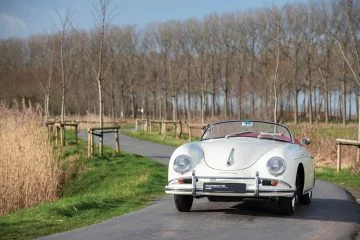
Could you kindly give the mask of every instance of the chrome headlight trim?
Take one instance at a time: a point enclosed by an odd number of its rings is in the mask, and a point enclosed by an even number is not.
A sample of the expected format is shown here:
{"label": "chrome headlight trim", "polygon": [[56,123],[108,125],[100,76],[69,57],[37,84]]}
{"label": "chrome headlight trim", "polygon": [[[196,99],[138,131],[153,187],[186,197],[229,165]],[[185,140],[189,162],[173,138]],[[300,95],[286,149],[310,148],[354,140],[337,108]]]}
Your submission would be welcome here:
{"label": "chrome headlight trim", "polygon": [[280,157],[273,157],[268,160],[266,165],[269,173],[274,176],[279,176],[284,173],[285,169],[286,169],[286,165],[284,159]]}
{"label": "chrome headlight trim", "polygon": [[174,161],[173,168],[175,171],[182,174],[190,170],[191,168],[191,160],[190,156],[186,155],[180,155],[176,157]]}

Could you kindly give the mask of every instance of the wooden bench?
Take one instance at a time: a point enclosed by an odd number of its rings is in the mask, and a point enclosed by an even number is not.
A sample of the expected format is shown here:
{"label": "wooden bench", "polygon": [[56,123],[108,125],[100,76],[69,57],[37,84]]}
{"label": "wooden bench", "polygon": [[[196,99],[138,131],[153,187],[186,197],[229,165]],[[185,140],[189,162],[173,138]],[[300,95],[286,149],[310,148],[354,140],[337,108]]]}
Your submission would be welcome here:
{"label": "wooden bench", "polygon": [[341,169],[341,145],[354,146],[358,147],[357,161],[359,161],[360,143],[360,141],[355,140],[341,139],[337,138],[339,139],[336,139],[337,149],[337,171],[338,173]]}

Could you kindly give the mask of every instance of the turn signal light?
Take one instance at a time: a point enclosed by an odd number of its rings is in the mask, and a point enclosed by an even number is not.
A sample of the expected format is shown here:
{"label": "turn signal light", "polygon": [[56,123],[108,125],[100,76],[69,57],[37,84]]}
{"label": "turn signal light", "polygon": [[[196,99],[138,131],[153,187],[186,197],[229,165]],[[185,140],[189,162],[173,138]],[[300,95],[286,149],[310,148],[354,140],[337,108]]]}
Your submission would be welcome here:
{"label": "turn signal light", "polygon": [[278,181],[271,181],[271,186],[277,186],[278,185]]}
{"label": "turn signal light", "polygon": [[184,184],[184,179],[179,179],[177,180],[179,184]]}

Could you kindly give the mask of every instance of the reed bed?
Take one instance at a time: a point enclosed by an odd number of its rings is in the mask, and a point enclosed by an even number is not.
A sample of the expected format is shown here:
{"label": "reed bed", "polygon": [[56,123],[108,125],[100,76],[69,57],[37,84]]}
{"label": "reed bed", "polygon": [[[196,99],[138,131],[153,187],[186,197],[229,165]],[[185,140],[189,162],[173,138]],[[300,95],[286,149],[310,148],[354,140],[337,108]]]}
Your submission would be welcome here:
{"label": "reed bed", "polygon": [[47,138],[47,131],[45,127],[41,125],[41,114],[30,107],[26,107],[9,109],[4,106],[0,105],[0,215],[4,215],[21,208],[26,208],[44,202],[53,201],[57,199],[59,183],[59,172],[57,162],[54,157],[53,149]]}

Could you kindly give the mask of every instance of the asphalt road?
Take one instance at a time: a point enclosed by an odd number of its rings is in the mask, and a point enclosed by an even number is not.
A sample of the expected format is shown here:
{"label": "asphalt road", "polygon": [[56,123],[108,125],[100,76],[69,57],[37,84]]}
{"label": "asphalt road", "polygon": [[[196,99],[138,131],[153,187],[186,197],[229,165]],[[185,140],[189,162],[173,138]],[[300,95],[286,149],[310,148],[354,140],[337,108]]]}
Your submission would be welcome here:
{"label": "asphalt road", "polygon": [[[317,180],[315,186],[312,205],[308,206],[301,206],[294,216],[286,217],[279,215],[276,202],[257,200],[246,202],[235,202],[221,203],[209,202],[205,199],[195,200],[191,212],[187,213],[180,213],[176,211],[172,196],[167,196],[155,202],[151,205],[143,209],[133,213],[111,219],[104,222],[79,229],[48,236],[41,239],[119,239],[123,240],[148,239],[226,239],[249,239],[253,240],[260,239],[339,239],[343,240],[350,239],[355,239],[360,227],[360,205],[354,202],[345,190],[327,182]],[[174,148],[135,139],[121,135],[120,142],[122,150],[150,157],[162,163],[166,164]],[[103,143],[111,145],[113,136],[109,136]]]}

